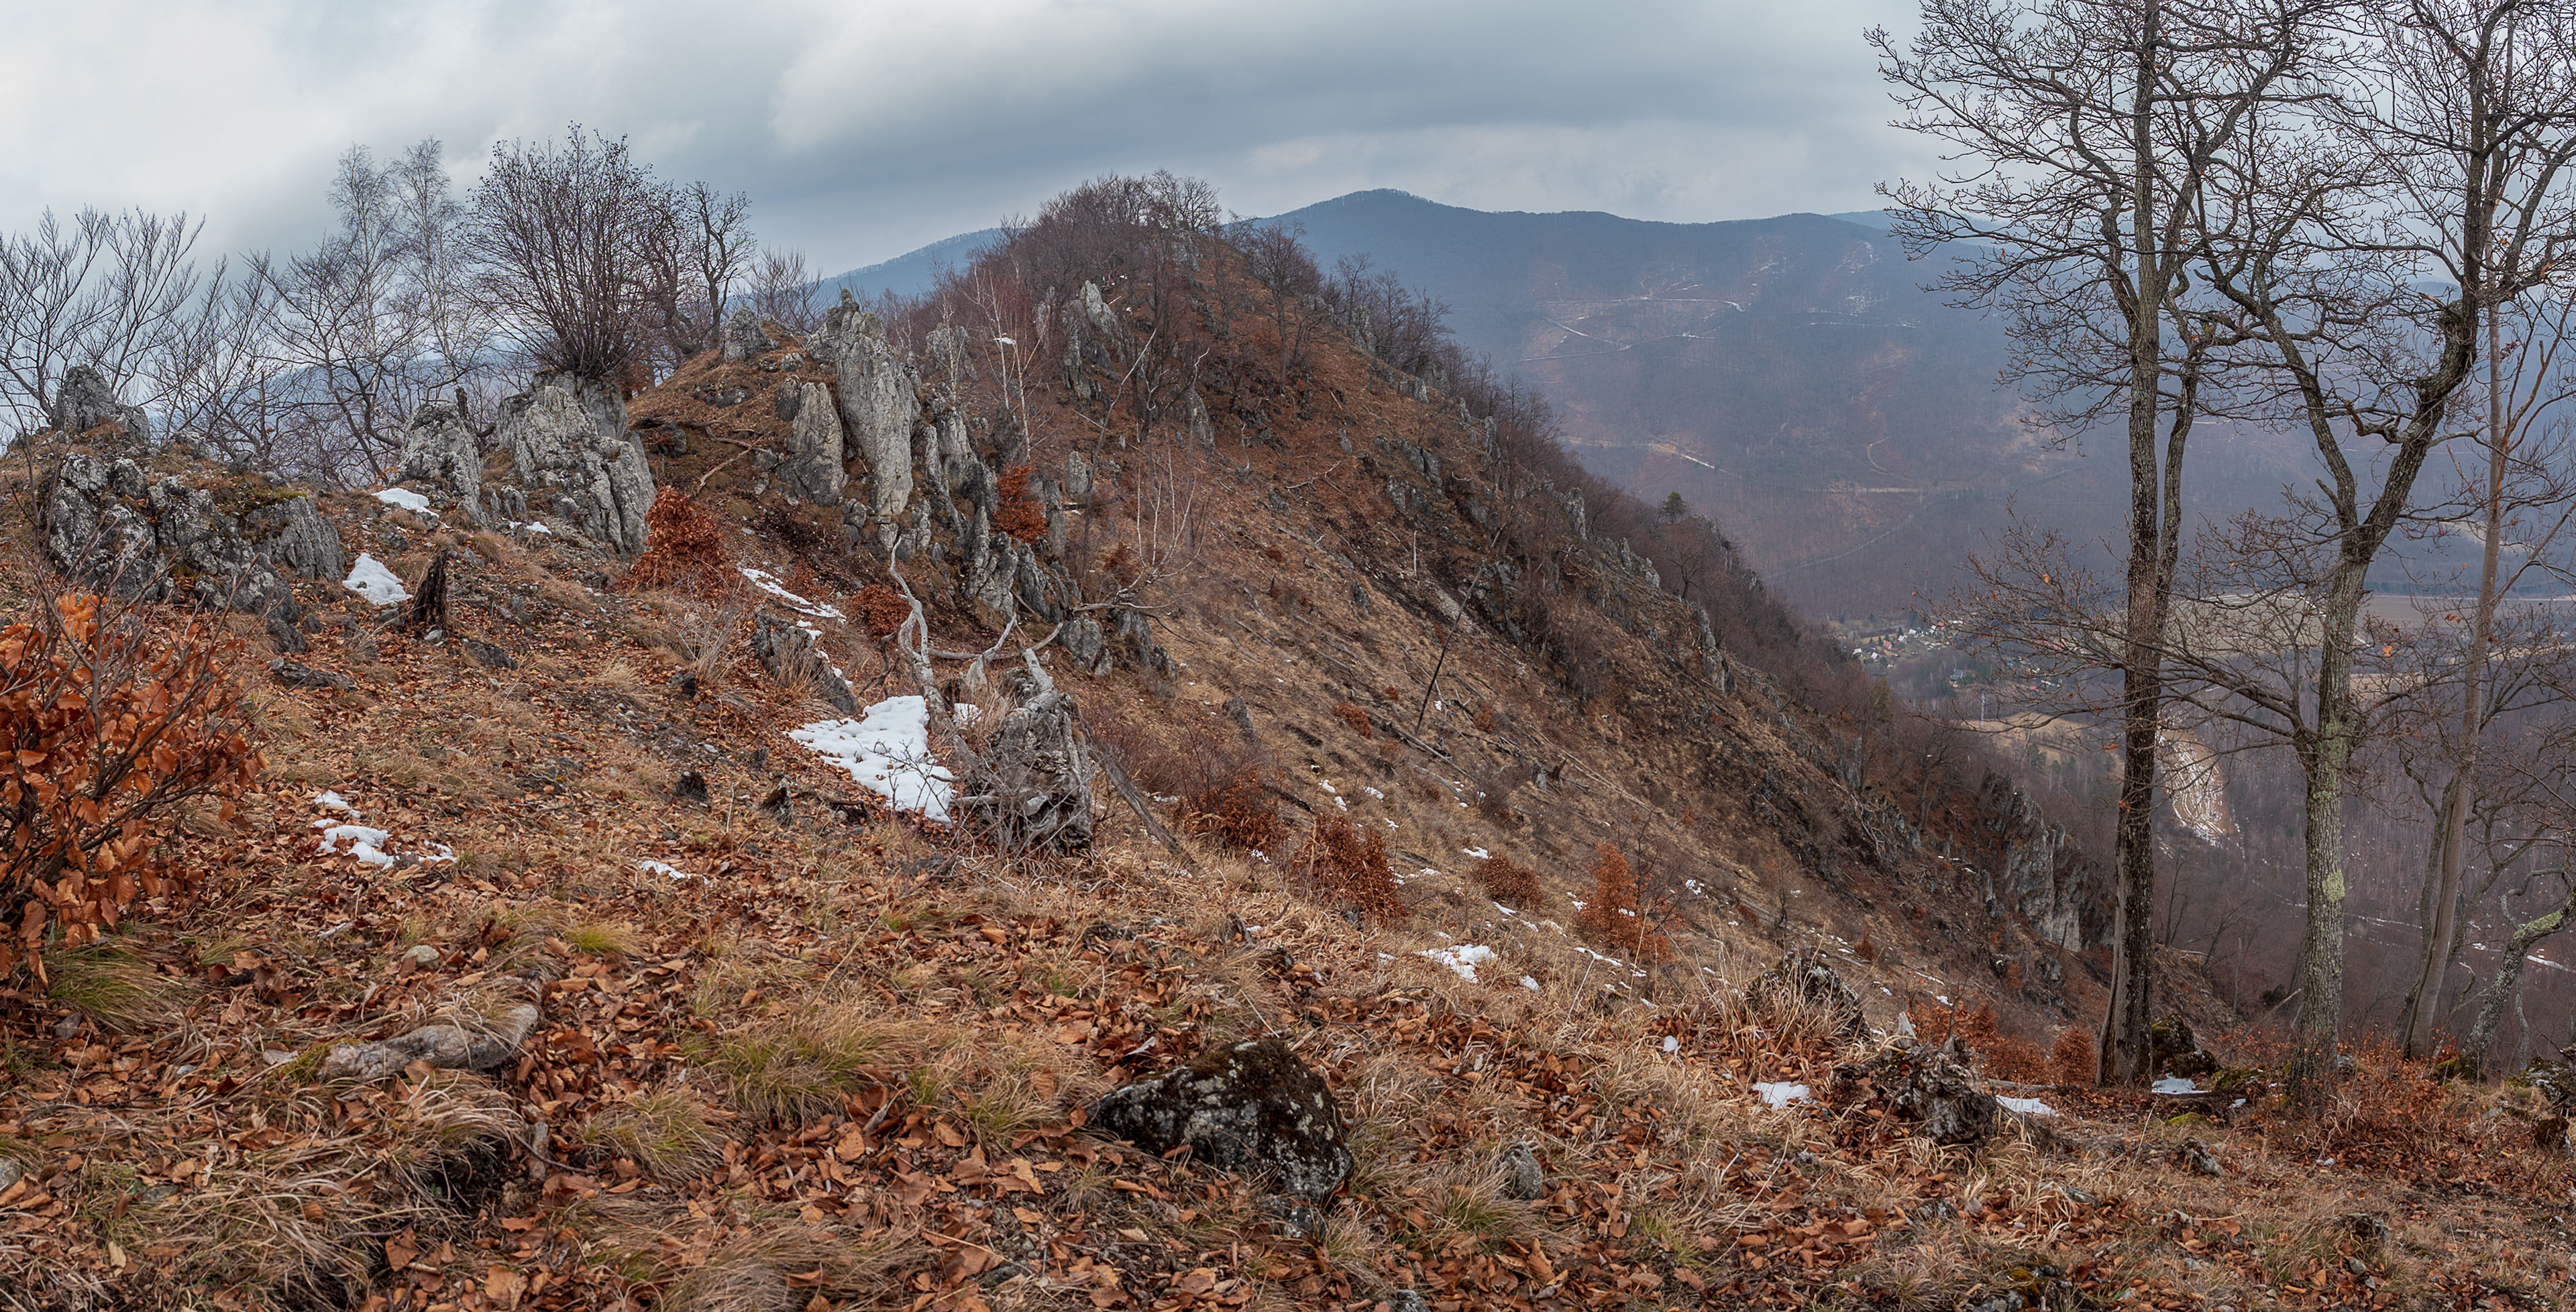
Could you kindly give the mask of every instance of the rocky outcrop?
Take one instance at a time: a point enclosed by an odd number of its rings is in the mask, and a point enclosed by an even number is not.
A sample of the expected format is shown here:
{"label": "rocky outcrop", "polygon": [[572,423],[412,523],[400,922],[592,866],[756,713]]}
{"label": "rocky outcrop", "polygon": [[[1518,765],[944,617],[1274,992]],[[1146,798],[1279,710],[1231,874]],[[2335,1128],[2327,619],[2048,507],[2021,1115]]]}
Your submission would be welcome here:
{"label": "rocky outcrop", "polygon": [[789,496],[815,504],[838,505],[843,498],[847,477],[844,467],[844,429],[829,387],[823,383],[789,377],[779,380],[774,407],[781,418],[790,421],[788,445],[775,472],[782,489]]}
{"label": "rocky outcrop", "polygon": [[412,417],[406,429],[397,469],[397,480],[414,491],[453,502],[472,521],[481,522],[483,457],[478,438],[463,414],[447,403],[434,401],[423,405]]}
{"label": "rocky outcrop", "polygon": [[495,1008],[487,1015],[433,1022],[387,1040],[335,1045],[324,1054],[318,1072],[323,1080],[374,1081],[400,1072],[415,1061],[440,1069],[493,1070],[515,1059],[538,1023],[541,1013],[535,1000],[519,1000]]}
{"label": "rocky outcrop", "polygon": [[66,454],[45,479],[43,502],[45,551],[66,577],[129,600],[179,601],[293,621],[299,611],[279,568],[320,578],[339,567],[342,549],[336,532],[301,492],[262,484],[220,496],[173,474],[150,480],[136,463],[77,451]]}
{"label": "rocky outcrop", "polygon": [[2001,1104],[1977,1084],[1954,1039],[1938,1049],[1901,1037],[1863,1061],[1836,1067],[1836,1080],[1857,1085],[1866,1104],[1883,1107],[1919,1125],[1921,1134],[1939,1144],[1981,1146],[1994,1134],[2000,1120]]}
{"label": "rocky outcrop", "polygon": [[140,452],[151,448],[152,428],[142,408],[121,403],[111,382],[93,366],[81,365],[70,368],[58,384],[55,399],[48,417],[51,426],[71,436],[118,439],[110,444],[119,450]]}
{"label": "rocky outcrop", "polygon": [[727,318],[724,325],[721,358],[727,362],[738,362],[765,354],[777,348],[777,344],[766,331],[766,326],[756,311],[741,307]]}
{"label": "rocky outcrop", "polygon": [[1092,769],[1075,728],[1075,704],[1071,695],[1050,688],[1029,699],[1005,717],[987,751],[987,763],[963,806],[1005,850],[1062,853],[1088,849],[1093,834]]}
{"label": "rocky outcrop", "polygon": [[2041,938],[2070,951],[2082,951],[2105,944],[2111,927],[2114,885],[2109,867],[2082,852],[2066,829],[2048,821],[2037,804],[2002,775],[1988,774],[1980,791],[1981,808],[1994,841],[1992,865],[1979,871],[1989,915],[1999,920],[2021,915]]}
{"label": "rocky outcrop", "polygon": [[1823,1024],[1831,1035],[1846,1041],[1857,1037],[1865,1026],[1859,995],[1841,978],[1824,952],[1800,949],[1761,971],[1746,989],[1746,1000],[1757,1010],[1776,1019],[1794,1016],[1811,1017]]}
{"label": "rocky outcrop", "polygon": [[647,532],[646,517],[656,489],[642,446],[627,433],[625,404],[607,385],[558,373],[538,374],[530,391],[503,401],[496,436],[514,464],[514,480],[526,494],[530,509],[551,511],[577,531],[630,556],[643,550]]}
{"label": "rocky outcrop", "polygon": [[1268,1039],[1231,1044],[1205,1053],[1187,1065],[1113,1090],[1090,1107],[1086,1123],[1094,1132],[1127,1140],[1158,1156],[1186,1145],[1196,1163],[1266,1176],[1285,1194],[1318,1202],[1337,1191],[1355,1161],[1346,1143],[1343,1118],[1323,1078],[1282,1042]]}
{"label": "rocky outcrop", "polygon": [[846,715],[856,715],[858,707],[853,693],[843,676],[834,669],[817,645],[814,633],[795,623],[779,619],[767,610],[758,613],[750,644],[753,655],[773,678],[790,687],[810,687],[813,694]]}
{"label": "rocky outcrop", "polygon": [[845,442],[866,465],[869,478],[869,515],[881,548],[890,549],[912,497],[914,485],[912,437],[918,415],[917,382],[910,364],[887,338],[882,321],[846,297],[832,309],[808,345],[816,357],[835,367]]}

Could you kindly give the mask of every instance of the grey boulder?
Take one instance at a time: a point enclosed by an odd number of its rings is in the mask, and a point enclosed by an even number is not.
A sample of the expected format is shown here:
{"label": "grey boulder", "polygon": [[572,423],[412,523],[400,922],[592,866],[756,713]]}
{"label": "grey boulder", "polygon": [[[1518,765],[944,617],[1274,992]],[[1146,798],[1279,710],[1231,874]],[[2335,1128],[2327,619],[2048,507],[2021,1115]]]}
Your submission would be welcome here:
{"label": "grey boulder", "polygon": [[1159,1155],[1187,1145],[1195,1161],[1221,1169],[1267,1175],[1283,1193],[1318,1202],[1337,1191],[1353,1166],[1342,1115],[1323,1078],[1282,1042],[1266,1039],[1232,1044],[1208,1051],[1186,1065],[1112,1090],[1089,1107],[1086,1126],[1098,1133],[1128,1141]]}
{"label": "grey boulder", "polygon": [[549,509],[579,532],[628,555],[642,551],[647,535],[646,514],[656,493],[654,481],[641,445],[627,433],[624,401],[606,384],[558,373],[538,374],[530,391],[502,402],[498,441],[512,458],[515,478],[532,508]]}

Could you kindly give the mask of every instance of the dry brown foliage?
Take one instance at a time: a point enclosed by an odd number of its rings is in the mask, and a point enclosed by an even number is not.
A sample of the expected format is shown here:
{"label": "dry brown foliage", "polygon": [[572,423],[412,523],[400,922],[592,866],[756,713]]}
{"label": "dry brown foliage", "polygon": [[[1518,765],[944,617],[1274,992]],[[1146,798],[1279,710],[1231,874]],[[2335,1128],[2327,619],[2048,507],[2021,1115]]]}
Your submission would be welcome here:
{"label": "dry brown foliage", "polygon": [[998,491],[999,506],[994,515],[992,527],[1022,542],[1035,542],[1047,535],[1047,521],[1043,510],[1029,494],[1027,488],[1031,473],[1028,465],[1016,465],[1007,469],[1000,479]]}
{"label": "dry brown foliage", "polygon": [[1535,871],[1510,861],[1507,857],[1497,855],[1486,858],[1473,869],[1471,876],[1494,900],[1522,909],[1534,907],[1543,902],[1544,896]]}
{"label": "dry brown foliage", "polygon": [[732,584],[725,572],[728,559],[718,522],[672,485],[662,486],[647,513],[647,546],[620,584],[624,589],[666,589],[707,597]]}
{"label": "dry brown foliage", "polygon": [[15,922],[14,932],[0,939],[0,978],[31,962],[50,935],[74,945],[93,942],[140,896],[179,890],[192,881],[187,870],[164,870],[154,856],[156,836],[177,822],[183,801],[210,794],[220,799],[216,820],[230,820],[233,794],[257,779],[263,761],[246,736],[244,693],[231,668],[241,644],[193,623],[157,633],[132,611],[101,620],[101,598],[73,593],[37,605],[34,618],[0,629],[0,816],[8,826],[0,848],[0,912]]}
{"label": "dry brown foliage", "polygon": [[2081,1025],[2069,1025],[2060,1031],[2050,1050],[2047,1063],[2050,1082],[2062,1085],[2081,1085],[2093,1082],[2098,1070],[2096,1043],[2090,1032]]}
{"label": "dry brown foliage", "polygon": [[1277,806],[1268,789],[1263,768],[1258,762],[1247,762],[1195,790],[1183,793],[1179,810],[1188,828],[1215,836],[1231,847],[1247,851],[1268,849],[1282,829]]}
{"label": "dry brown foliage", "polygon": [[876,583],[861,589],[854,598],[858,618],[872,637],[882,640],[893,635],[909,616],[911,607],[897,590],[885,584]]}
{"label": "dry brown foliage", "polygon": [[1333,714],[1365,740],[1374,737],[1367,715],[1360,707],[1348,702],[1341,702],[1332,707]]}
{"label": "dry brown foliage", "polygon": [[1345,816],[1327,811],[1319,816],[1307,840],[1292,859],[1291,868],[1308,876],[1323,896],[1357,906],[1363,913],[1382,918],[1400,918],[1409,912],[1393,879],[1383,835],[1373,830],[1362,834]]}
{"label": "dry brown foliage", "polygon": [[1649,963],[1671,960],[1674,949],[1669,937],[1656,926],[1646,907],[1641,906],[1638,884],[1626,856],[1613,844],[1600,845],[1593,870],[1594,891],[1577,923],[1593,940]]}

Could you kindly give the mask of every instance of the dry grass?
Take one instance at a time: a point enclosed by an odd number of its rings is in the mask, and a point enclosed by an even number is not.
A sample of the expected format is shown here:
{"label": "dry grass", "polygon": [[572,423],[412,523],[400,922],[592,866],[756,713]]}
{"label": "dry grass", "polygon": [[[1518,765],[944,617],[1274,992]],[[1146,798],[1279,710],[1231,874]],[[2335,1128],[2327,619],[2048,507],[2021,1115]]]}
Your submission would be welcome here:
{"label": "dry grass", "polygon": [[586,1141],[628,1159],[653,1179],[682,1182],[702,1177],[720,1165],[727,1137],[709,1122],[700,1096],[683,1086],[668,1086],[645,1092],[593,1117],[583,1129]]}
{"label": "dry grass", "polygon": [[177,1023],[198,989],[192,982],[164,973],[158,964],[123,939],[109,938],[92,944],[54,948],[43,955],[46,998],[69,1007],[108,1033],[129,1033],[166,1028]]}

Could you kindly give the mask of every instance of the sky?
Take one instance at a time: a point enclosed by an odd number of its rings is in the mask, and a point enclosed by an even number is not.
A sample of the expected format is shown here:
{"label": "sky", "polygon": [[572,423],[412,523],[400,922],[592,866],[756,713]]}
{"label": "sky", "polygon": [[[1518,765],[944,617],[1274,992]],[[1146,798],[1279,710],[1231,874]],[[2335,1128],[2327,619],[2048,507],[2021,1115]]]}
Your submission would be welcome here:
{"label": "sky", "polygon": [[436,137],[465,185],[496,142],[561,135],[572,122],[622,137],[662,175],[749,193],[762,240],[804,252],[818,273],[857,267],[1034,210],[1050,195],[1100,173],[1168,169],[1209,179],[1235,213],[1269,215],[1363,188],[1392,187],[1474,209],[1605,210],[1637,218],[1691,221],[1875,208],[1874,183],[1929,171],[1920,145],[1896,131],[1862,31],[1911,24],[1912,0],[1561,1],[1341,0],[1217,4],[1167,0],[787,0],[718,4],[666,0],[355,3],[344,0],[100,0],[40,6],[21,1],[0,50],[0,227],[21,228],[44,209],[141,207],[203,216],[205,250],[287,248],[313,241],[330,222],[322,192],[337,155],[359,143],[383,156]]}

